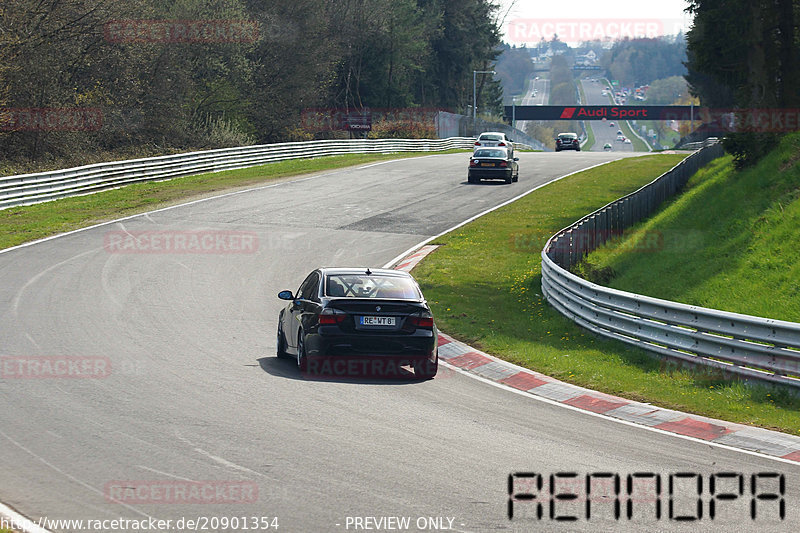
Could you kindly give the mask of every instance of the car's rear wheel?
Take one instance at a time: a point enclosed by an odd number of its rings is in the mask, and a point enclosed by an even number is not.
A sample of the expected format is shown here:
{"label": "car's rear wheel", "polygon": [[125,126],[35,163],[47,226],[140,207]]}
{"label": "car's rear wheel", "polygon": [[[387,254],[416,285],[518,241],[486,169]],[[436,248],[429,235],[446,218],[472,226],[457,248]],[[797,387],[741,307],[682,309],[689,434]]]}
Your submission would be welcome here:
{"label": "car's rear wheel", "polygon": [[471,176],[468,176],[468,183],[476,183],[476,179]]}
{"label": "car's rear wheel", "polygon": [[302,372],[306,372],[308,369],[308,359],[305,351],[305,347],[303,338],[303,334],[302,330],[298,332],[297,360],[298,369]]}
{"label": "car's rear wheel", "polygon": [[277,345],[276,354],[278,358],[291,358],[290,354],[286,353],[286,345],[285,340],[280,322],[279,323],[277,333]]}
{"label": "car's rear wheel", "polygon": [[438,352],[437,352],[434,363],[427,360],[415,362],[413,366],[415,377],[419,379],[431,379],[438,373]]}
{"label": "car's rear wheel", "polygon": [[510,175],[509,176],[505,178],[505,183],[508,184],[512,183],[513,179],[513,177],[514,176]]}

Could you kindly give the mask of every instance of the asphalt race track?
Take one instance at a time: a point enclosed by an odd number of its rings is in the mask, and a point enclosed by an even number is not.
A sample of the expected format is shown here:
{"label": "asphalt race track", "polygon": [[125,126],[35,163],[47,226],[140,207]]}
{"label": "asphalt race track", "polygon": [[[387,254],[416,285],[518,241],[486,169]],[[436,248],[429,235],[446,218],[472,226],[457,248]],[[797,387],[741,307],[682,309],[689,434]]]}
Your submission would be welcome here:
{"label": "asphalt race track", "polygon": [[[467,185],[467,153],[394,161],[292,180],[156,212],[0,253],[0,356],[71,358],[109,365],[93,378],[5,376],[0,382],[0,500],[30,518],[69,519],[162,518],[278,517],[281,532],[366,530],[367,517],[410,517],[410,529],[473,531],[799,531],[800,470],[798,466],[616,422],[548,403],[442,368],[435,380],[305,379],[291,362],[274,358],[279,289],[296,289],[308,271],[318,266],[382,265],[418,242],[555,177],[622,156],[618,153],[521,153],[519,183]],[[514,521],[507,519],[508,475],[534,471],[546,479],[560,472],[620,474],[623,484],[628,474],[653,472],[664,476],[660,497],[641,497],[632,519],[613,520],[612,505],[595,507],[586,520],[583,501],[559,502],[551,519],[545,491],[542,519],[535,517],[536,504],[517,502]],[[225,248],[216,242],[213,253],[124,252],[112,246],[115,238],[147,231],[173,235],[245,232],[258,246]],[[786,519],[778,520],[778,500],[757,500],[757,520],[750,519],[751,474],[784,473]],[[743,473],[743,495],[718,503],[716,518],[709,518],[709,476],[722,472]],[[191,481],[225,489],[196,504],[167,491]],[[703,481],[701,522],[669,520],[696,513],[697,475]],[[696,474],[675,479],[674,508],[669,507],[669,474]],[[244,497],[228,491],[226,483],[240,484]],[[779,490],[760,477],[759,491]],[[570,514],[580,515],[574,523],[554,520]],[[654,518],[655,500],[661,502],[661,519]]]}
{"label": "asphalt race track", "polygon": [[[530,83],[528,90],[520,99],[517,105],[547,105],[549,101],[550,87],[550,80],[543,78],[538,79],[534,76]],[[516,128],[526,132],[528,121],[516,121]],[[552,149],[554,143],[551,141],[547,146]],[[535,89],[537,92],[536,96],[532,96]]]}
{"label": "asphalt race track", "polygon": [[[617,131],[621,129],[618,122],[613,120],[603,121],[591,120],[593,121],[586,121],[587,126],[592,127],[595,137],[595,144],[589,149],[592,151],[603,151],[603,147],[605,143],[611,143],[613,152],[634,152],[633,144],[627,144],[617,140]],[[587,101],[587,105],[610,105],[610,101],[608,97],[602,95],[603,83],[585,80],[581,81]],[[610,122],[614,122],[614,127],[610,126]]]}

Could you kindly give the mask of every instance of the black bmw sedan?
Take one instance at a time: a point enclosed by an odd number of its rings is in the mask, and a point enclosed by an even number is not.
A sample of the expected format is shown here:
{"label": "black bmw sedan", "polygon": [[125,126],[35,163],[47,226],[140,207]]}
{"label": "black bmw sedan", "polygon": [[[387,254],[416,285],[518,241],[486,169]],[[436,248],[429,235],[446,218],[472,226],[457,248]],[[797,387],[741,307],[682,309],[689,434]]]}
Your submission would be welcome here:
{"label": "black bmw sedan", "polygon": [[291,302],[279,313],[277,336],[277,357],[296,359],[300,371],[317,374],[352,375],[364,373],[389,376],[398,374],[402,366],[413,366],[415,377],[429,379],[438,372],[437,331],[431,311],[417,283],[410,274],[395,270],[360,268],[321,268],[310,273],[301,284],[296,293],[286,290],[279,293],[278,298]]}
{"label": "black bmw sedan", "polygon": [[468,183],[476,183],[483,179],[502,179],[507,183],[517,182],[519,174],[518,158],[511,156],[506,148],[496,147],[490,148],[476,148],[470,159],[468,171]]}
{"label": "black bmw sedan", "polygon": [[580,141],[578,135],[575,133],[559,133],[555,140],[556,142],[555,151],[557,152],[570,149],[577,151],[580,151]]}

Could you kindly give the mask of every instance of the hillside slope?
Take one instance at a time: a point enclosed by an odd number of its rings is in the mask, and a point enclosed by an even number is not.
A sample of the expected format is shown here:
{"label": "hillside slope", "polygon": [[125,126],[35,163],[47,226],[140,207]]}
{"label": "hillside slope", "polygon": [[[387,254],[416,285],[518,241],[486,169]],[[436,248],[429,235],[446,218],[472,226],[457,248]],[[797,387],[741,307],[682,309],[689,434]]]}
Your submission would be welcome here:
{"label": "hillside slope", "polygon": [[619,289],[695,305],[784,320],[800,322],[800,197],[800,133],[786,137],[778,147],[755,167],[740,171],[734,170],[730,156],[721,158],[699,172],[691,179],[685,192],[650,219],[634,228],[619,243],[602,248],[589,256],[588,261],[594,268],[610,267],[614,273],[606,285]]}

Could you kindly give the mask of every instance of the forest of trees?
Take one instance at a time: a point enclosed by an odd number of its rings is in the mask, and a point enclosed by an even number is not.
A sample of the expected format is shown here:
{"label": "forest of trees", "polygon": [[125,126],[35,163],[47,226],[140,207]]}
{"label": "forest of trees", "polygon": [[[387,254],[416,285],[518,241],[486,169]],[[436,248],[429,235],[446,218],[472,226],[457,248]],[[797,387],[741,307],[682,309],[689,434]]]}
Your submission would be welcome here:
{"label": "forest of trees", "polygon": [[[159,153],[175,150],[294,140],[318,133],[299,130],[301,111],[313,107],[353,109],[411,107],[465,110],[472,100],[472,70],[490,70],[499,52],[498,10],[492,0],[213,0],[2,0],[0,7],[0,153],[3,160],[68,160],[76,154],[107,153]],[[18,109],[89,109],[101,112],[102,128],[60,128],[19,127]],[[489,75],[479,77],[479,109],[500,110],[502,89]]]}
{"label": "forest of trees", "polygon": [[[688,80],[694,95],[699,97],[702,105],[718,108],[757,109],[800,109],[800,5],[799,0],[729,0],[722,2],[711,0],[690,0],[689,10],[694,16],[694,24],[688,35]],[[771,149],[780,131],[759,131],[757,127],[754,131],[744,131],[726,135],[725,148],[732,153],[740,166],[752,164]]]}
{"label": "forest of trees", "polygon": [[534,65],[529,48],[524,47],[514,48],[504,43],[501,49],[501,53],[498,58],[495,68],[497,74],[496,76],[502,85],[504,92],[504,105],[512,105],[512,96],[523,94],[525,89],[526,84],[534,74]]}
{"label": "forest of trees", "polygon": [[684,63],[686,59],[686,43],[683,34],[678,36],[647,39],[626,39],[615,43],[611,49],[601,56],[601,64],[606,70],[609,79],[619,80],[622,86],[631,87],[644,85],[658,79],[684,75],[687,71]]}

